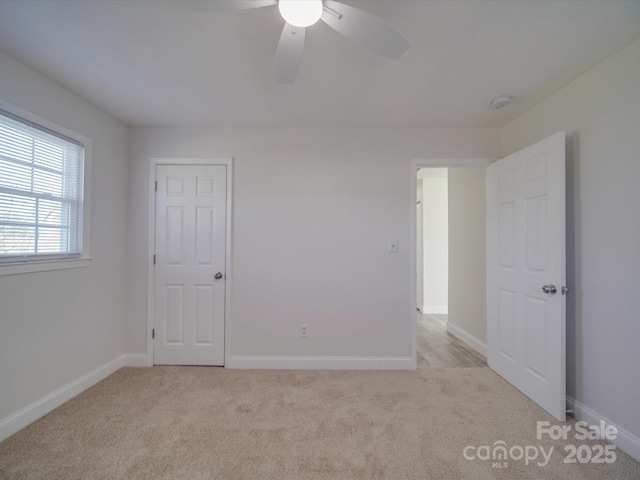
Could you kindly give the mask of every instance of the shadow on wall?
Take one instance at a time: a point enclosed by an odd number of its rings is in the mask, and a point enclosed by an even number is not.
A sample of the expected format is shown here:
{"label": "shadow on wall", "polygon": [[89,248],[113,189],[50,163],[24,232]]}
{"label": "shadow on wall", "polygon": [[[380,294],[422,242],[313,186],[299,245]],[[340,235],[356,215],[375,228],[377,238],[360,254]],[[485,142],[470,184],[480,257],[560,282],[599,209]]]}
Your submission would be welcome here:
{"label": "shadow on wall", "polygon": [[577,259],[579,259],[581,247],[576,241],[576,231],[580,229],[580,207],[579,203],[580,171],[579,133],[575,131],[567,134],[566,139],[566,281],[569,288],[566,305],[566,357],[567,395],[573,398],[583,398],[583,392],[576,392],[582,386],[577,383],[576,374],[578,365],[581,361],[583,340],[579,338],[581,334],[581,327],[576,324],[577,318],[581,318],[577,309],[577,296],[582,289],[578,282],[582,277]]}

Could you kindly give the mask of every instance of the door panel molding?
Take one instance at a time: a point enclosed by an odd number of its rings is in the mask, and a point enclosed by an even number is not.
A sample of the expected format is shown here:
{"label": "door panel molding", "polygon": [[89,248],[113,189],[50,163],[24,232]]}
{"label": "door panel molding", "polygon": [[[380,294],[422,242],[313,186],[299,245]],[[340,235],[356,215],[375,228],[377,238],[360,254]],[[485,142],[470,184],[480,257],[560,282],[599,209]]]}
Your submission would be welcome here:
{"label": "door panel molding", "polygon": [[[225,256],[226,270],[224,344],[224,364],[229,365],[229,348],[231,336],[231,296],[233,274],[232,255],[232,245],[233,175],[233,158],[191,158],[181,157],[175,158],[155,157],[150,159],[149,168],[148,205],[147,286],[146,352],[146,365],[150,367],[154,365],[154,343],[152,337],[152,331],[154,327],[155,311],[154,293],[155,285],[154,253],[156,240],[156,223],[155,219],[156,207],[156,170],[159,165],[217,165],[226,166],[226,191]],[[211,186],[203,182],[197,186],[199,194],[206,194]],[[180,194],[180,186],[177,181],[171,191],[178,195]]]}

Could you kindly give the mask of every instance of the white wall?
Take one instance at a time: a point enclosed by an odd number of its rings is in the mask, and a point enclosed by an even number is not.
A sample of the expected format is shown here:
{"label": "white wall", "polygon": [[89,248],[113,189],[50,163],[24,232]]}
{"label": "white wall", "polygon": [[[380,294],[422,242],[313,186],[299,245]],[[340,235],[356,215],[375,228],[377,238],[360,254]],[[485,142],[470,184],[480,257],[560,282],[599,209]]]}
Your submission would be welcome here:
{"label": "white wall", "polygon": [[[627,430],[640,442],[640,347],[640,217],[638,210],[640,203],[640,39],[583,75],[543,102],[502,129],[503,154],[508,154],[558,131],[567,131],[568,283],[571,291],[568,297],[567,339],[568,371],[568,394],[583,405]],[[636,443],[636,455],[640,459],[640,443]]]}
{"label": "white wall", "polygon": [[447,168],[423,168],[417,173],[422,180],[422,204],[423,278],[423,313],[447,314],[449,276],[448,278],[448,185]]}
{"label": "white wall", "polygon": [[123,354],[125,280],[127,132],[125,127],[67,90],[12,58],[0,53],[0,99],[93,140],[93,169],[91,181],[91,254],[93,258],[88,268],[5,276],[0,276],[0,427],[8,416]]}
{"label": "white wall", "polygon": [[[410,204],[415,201],[415,191],[411,191],[411,158],[442,158],[496,156],[498,148],[497,130],[399,129],[306,129],[242,130],[134,128],[131,141],[129,232],[127,351],[135,354],[146,350],[147,235],[149,158],[154,157],[234,157],[233,291],[230,352],[231,356],[296,357],[289,365],[298,365],[301,357],[409,358],[411,353],[410,330],[414,312],[410,312]],[[400,253],[387,254],[387,241],[399,239]],[[309,325],[309,337],[302,339],[298,336],[301,322]]]}
{"label": "white wall", "polygon": [[449,311],[447,327],[449,331],[471,345],[475,349],[486,355],[486,217],[485,194],[486,168],[449,168],[449,286]]}

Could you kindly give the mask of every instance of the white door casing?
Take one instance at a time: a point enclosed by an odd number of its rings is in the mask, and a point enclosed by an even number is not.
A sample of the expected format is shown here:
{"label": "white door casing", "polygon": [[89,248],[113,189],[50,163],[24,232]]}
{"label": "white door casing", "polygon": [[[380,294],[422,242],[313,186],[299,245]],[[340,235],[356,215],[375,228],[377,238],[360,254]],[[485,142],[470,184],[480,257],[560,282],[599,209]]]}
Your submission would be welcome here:
{"label": "white door casing", "polygon": [[190,365],[224,365],[224,344],[226,271],[227,166],[223,165],[179,165],[156,165],[155,224],[155,258],[153,295],[154,315],[153,364]]}
{"label": "white door casing", "polygon": [[[566,359],[565,355],[566,301],[564,287],[566,283],[565,244],[565,133],[561,132],[491,164],[487,171],[487,336],[488,363],[491,368],[559,420],[566,421]],[[554,285],[557,293],[544,293],[543,286],[549,292]]]}

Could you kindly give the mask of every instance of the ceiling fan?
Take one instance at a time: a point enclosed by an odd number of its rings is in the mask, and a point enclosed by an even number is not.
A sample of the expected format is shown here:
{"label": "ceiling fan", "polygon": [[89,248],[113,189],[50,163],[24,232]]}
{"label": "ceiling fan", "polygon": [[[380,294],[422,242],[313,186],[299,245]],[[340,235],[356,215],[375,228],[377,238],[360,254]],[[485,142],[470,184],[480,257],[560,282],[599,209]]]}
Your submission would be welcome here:
{"label": "ceiling fan", "polygon": [[333,0],[213,0],[210,5],[215,11],[236,11],[278,5],[280,13],[286,22],[279,41],[276,56],[276,82],[281,83],[294,83],[303,56],[305,39],[305,29],[321,20],[347,38],[383,56],[393,59],[399,58],[410,46],[409,41],[393,27],[373,14]]}

